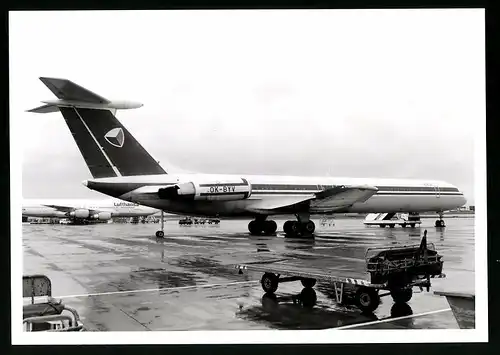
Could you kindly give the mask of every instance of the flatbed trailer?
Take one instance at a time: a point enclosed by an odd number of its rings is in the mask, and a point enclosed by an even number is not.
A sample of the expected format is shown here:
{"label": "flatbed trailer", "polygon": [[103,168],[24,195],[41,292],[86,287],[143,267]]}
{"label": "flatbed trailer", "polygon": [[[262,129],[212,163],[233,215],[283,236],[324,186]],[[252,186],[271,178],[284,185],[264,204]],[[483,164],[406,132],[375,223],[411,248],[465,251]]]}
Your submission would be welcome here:
{"label": "flatbed trailer", "polygon": [[[425,234],[420,246],[411,245],[382,248],[368,248],[365,256],[367,271],[370,278],[351,277],[353,273],[343,276],[341,270],[337,273],[332,269],[305,268],[298,259],[288,258],[234,265],[240,272],[246,271],[262,272],[261,285],[266,294],[274,294],[277,290],[280,283],[287,282],[300,281],[305,289],[312,289],[318,280],[332,285],[335,296],[335,301],[340,304],[354,304],[364,312],[370,313],[376,310],[380,303],[380,298],[391,294],[395,303],[405,303],[411,299],[414,286],[429,291],[431,286],[430,278],[443,278],[441,255],[428,255],[426,240]],[[387,252],[398,256],[397,261],[387,257]],[[385,256],[386,260],[381,261]]]}

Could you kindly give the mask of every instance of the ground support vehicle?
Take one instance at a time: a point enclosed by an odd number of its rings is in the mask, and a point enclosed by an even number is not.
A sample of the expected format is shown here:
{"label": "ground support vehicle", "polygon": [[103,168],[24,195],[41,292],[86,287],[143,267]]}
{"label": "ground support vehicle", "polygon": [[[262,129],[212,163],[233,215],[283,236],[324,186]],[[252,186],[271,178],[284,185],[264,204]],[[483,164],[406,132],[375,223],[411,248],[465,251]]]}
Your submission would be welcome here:
{"label": "ground support vehicle", "polygon": [[[372,313],[379,307],[381,297],[391,295],[395,303],[407,303],[412,297],[414,287],[425,288],[428,292],[431,286],[430,278],[442,278],[446,276],[442,273],[443,263],[440,256],[434,249],[433,243],[428,250],[425,232],[420,245],[406,245],[381,248],[368,248],[365,255],[367,278],[363,278],[351,271],[339,268],[338,272],[320,265],[314,265],[314,260],[301,260],[294,258],[279,259],[234,265],[240,272],[246,271],[264,272],[261,281],[261,286],[266,293],[272,294],[276,292],[280,283],[296,281],[300,281],[305,289],[313,288],[318,280],[331,285],[335,292],[335,301],[340,304],[354,304],[364,312]],[[320,260],[325,263],[325,258]]]}

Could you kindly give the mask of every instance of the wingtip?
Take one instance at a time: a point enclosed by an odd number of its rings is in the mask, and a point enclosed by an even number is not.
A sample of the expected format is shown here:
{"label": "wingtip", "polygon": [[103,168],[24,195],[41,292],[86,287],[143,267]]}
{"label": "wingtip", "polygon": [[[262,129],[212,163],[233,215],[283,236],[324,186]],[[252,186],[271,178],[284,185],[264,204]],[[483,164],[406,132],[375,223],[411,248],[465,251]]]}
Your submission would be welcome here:
{"label": "wingtip", "polygon": [[52,80],[56,80],[65,81],[65,80],[69,81],[68,79],[56,77],[42,77],[44,76],[38,78],[43,82]]}

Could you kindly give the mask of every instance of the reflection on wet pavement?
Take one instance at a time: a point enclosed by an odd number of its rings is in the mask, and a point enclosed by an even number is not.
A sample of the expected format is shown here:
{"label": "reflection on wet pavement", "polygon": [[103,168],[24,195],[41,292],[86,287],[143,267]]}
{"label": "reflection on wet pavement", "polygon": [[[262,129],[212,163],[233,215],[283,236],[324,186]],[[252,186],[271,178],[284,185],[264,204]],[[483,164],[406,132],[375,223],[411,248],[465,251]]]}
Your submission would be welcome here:
{"label": "reflection on wet pavement", "polygon": [[[256,329],[321,329],[367,323],[362,329],[435,328],[459,328],[450,311],[417,317],[421,313],[445,309],[449,307],[445,299],[426,292],[416,292],[408,304],[395,304],[390,297],[383,297],[379,307],[373,315],[361,314],[357,307],[336,304],[334,291],[326,282],[318,282],[314,290],[302,289],[300,282],[281,283],[275,296],[265,295],[258,281],[262,275],[254,272],[238,273],[233,264],[259,261],[279,257],[292,257],[305,269],[314,267],[331,273],[345,271],[364,278],[364,255],[367,247],[419,242],[425,227],[428,231],[428,239],[444,257],[446,278],[433,280],[433,288],[467,292],[474,291],[474,218],[447,220],[447,228],[441,229],[433,228],[434,219],[424,220],[421,228],[402,228],[386,229],[365,227],[360,219],[338,219],[333,227],[318,227],[315,240],[285,238],[279,231],[276,236],[251,237],[245,232],[247,221],[223,221],[217,226],[178,226],[174,220],[166,223],[166,238],[160,239],[153,237],[158,225],[134,225],[104,224],[84,227],[76,226],[23,225],[24,274],[43,273],[51,278],[54,296],[67,296],[63,301],[78,310],[88,330],[205,330]],[[391,318],[399,318],[393,321],[385,321]]]}

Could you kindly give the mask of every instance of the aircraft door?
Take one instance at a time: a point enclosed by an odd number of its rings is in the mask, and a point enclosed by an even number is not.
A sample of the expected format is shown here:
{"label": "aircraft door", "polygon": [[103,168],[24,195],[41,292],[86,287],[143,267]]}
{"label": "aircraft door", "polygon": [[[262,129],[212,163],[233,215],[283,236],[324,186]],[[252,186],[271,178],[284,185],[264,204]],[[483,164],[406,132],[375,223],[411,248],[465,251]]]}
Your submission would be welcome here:
{"label": "aircraft door", "polygon": [[429,184],[428,183],[424,184],[425,186],[430,187],[431,187],[433,191],[436,198],[440,198],[440,193],[439,186],[436,184]]}
{"label": "aircraft door", "polygon": [[440,198],[440,191],[439,186],[434,184],[433,186],[435,193],[436,197],[439,198]]}

